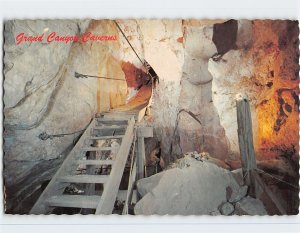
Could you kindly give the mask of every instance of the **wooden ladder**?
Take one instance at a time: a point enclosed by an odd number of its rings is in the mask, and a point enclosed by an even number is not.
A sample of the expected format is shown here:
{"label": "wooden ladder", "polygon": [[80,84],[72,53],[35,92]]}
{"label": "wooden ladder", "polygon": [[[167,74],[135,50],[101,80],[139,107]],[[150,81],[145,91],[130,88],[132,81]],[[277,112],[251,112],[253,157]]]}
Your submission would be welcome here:
{"label": "wooden ladder", "polygon": [[[37,201],[31,210],[29,214],[49,214],[56,207],[69,207],[87,209],[95,209],[95,214],[111,214],[113,210],[119,187],[133,140],[134,136],[134,130],[135,120],[133,116],[129,114],[125,114],[116,116],[106,113],[94,118],[73,149],[69,154],[63,163]],[[106,160],[94,159],[84,160],[86,152],[99,151],[109,151],[113,147],[93,147],[86,144],[87,141],[100,140],[105,140],[108,139],[121,139],[121,143],[115,159],[113,160]],[[103,190],[102,195],[68,195],[64,194],[65,188],[74,183],[95,184],[103,184]],[[86,174],[76,175],[76,171],[79,165],[92,166],[111,165],[111,170],[109,175]]]}

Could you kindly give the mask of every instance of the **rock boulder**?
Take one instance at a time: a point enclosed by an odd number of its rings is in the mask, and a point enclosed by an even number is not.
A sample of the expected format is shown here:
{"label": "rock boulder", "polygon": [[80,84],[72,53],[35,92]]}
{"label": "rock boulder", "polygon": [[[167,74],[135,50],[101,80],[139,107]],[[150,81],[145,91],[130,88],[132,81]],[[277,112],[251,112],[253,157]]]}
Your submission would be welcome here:
{"label": "rock boulder", "polygon": [[[188,156],[176,162],[172,169],[167,170],[150,178],[139,181],[141,183],[151,182],[148,186],[150,190],[146,190],[146,186],[144,183],[143,189],[137,191],[145,193],[145,190],[149,192],[135,205],[135,214],[150,215],[154,214],[163,215],[167,214],[174,215],[197,215],[215,213],[219,206],[227,201],[226,188],[230,187],[233,193],[240,193],[241,188],[235,180],[230,171],[226,170],[208,162],[195,160],[197,159]],[[155,182],[157,184],[154,188]],[[139,184],[138,188],[142,186]]]}

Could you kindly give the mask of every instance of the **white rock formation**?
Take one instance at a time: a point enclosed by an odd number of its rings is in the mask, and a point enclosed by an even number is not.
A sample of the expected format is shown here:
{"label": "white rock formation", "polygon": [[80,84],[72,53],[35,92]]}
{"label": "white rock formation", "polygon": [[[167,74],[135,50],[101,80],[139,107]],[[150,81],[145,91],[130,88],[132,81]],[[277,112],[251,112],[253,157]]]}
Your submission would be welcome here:
{"label": "white rock formation", "polygon": [[214,157],[222,159],[226,158],[228,151],[228,141],[225,135],[225,132],[220,123],[219,117],[212,99],[212,94],[211,83],[213,78],[208,68],[209,60],[217,51],[212,39],[213,35],[213,26],[201,26],[187,25],[185,28],[185,57],[183,69],[183,74],[181,82],[181,91],[179,99],[179,110],[176,127],[176,136],[171,153],[179,155],[193,150],[200,151],[208,151]]}
{"label": "white rock formation", "polygon": [[140,180],[138,186],[139,192],[142,192],[143,198],[135,205],[135,214],[148,215],[156,214],[161,215],[169,214],[170,215],[190,215],[209,214],[218,210],[221,205],[227,201],[228,196],[227,191],[229,186],[233,195],[241,192],[240,187],[230,172],[211,163],[198,161],[190,156],[186,156],[175,163],[176,167],[157,174],[144,180]]}

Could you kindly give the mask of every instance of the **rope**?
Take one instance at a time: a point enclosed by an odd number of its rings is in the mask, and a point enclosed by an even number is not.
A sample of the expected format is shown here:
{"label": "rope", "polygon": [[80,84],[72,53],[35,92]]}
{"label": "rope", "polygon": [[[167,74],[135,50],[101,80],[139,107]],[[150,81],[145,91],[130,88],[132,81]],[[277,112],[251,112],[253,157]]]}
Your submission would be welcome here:
{"label": "rope", "polygon": [[243,177],[243,181],[247,175],[249,170],[248,169]]}
{"label": "rope", "polygon": [[113,20],[115,23],[118,29],[119,29],[123,36],[126,40],[137,57],[143,66],[147,69],[147,68],[144,63],[138,55],[137,53],[129,41],[125,35],[125,34],[122,30],[119,25],[116,21],[117,20]]}
{"label": "rope", "polygon": [[265,174],[271,177],[272,178],[277,180],[290,186],[298,190],[299,190],[299,187],[296,186],[290,183],[278,178],[278,177],[272,175],[260,169],[256,168],[255,170],[263,174]]}
{"label": "rope", "polygon": [[[137,53],[127,38],[125,34],[122,30],[118,23],[117,24],[116,20],[113,20],[125,39],[126,39],[127,43],[128,43],[135,54],[141,63],[144,68],[146,69],[147,73],[150,77],[152,88],[152,92],[153,94],[153,90],[154,78],[157,78],[159,83],[159,81],[158,77],[156,73],[149,63],[145,60],[144,59],[144,63]],[[150,72],[151,69],[155,74],[155,76],[153,76]]]}

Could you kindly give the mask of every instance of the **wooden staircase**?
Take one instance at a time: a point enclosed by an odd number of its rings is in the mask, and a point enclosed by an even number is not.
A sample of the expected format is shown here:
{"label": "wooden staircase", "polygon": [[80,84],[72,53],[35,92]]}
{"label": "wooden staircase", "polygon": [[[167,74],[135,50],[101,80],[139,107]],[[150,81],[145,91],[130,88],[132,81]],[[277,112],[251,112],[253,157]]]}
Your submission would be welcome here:
{"label": "wooden staircase", "polygon": [[[122,113],[118,112],[112,113],[97,114],[67,157],[31,210],[29,214],[50,214],[53,209],[57,207],[68,207],[86,209],[95,209],[94,214],[111,214],[113,210],[119,187],[134,137],[134,130],[135,120],[138,116],[135,111],[128,113]],[[95,146],[95,141],[102,140],[109,140],[114,139],[121,140],[119,148],[114,159],[100,159],[96,156],[89,158],[85,155],[89,153],[99,153],[112,151],[113,147],[104,145],[99,147]],[[66,194],[65,189],[72,184],[103,184],[103,191],[101,196],[93,193],[86,192],[80,195]],[[94,172],[86,174],[78,174],[78,167],[86,166],[86,171],[90,168],[93,172],[98,166],[111,166],[110,174],[104,175],[99,175]]]}

